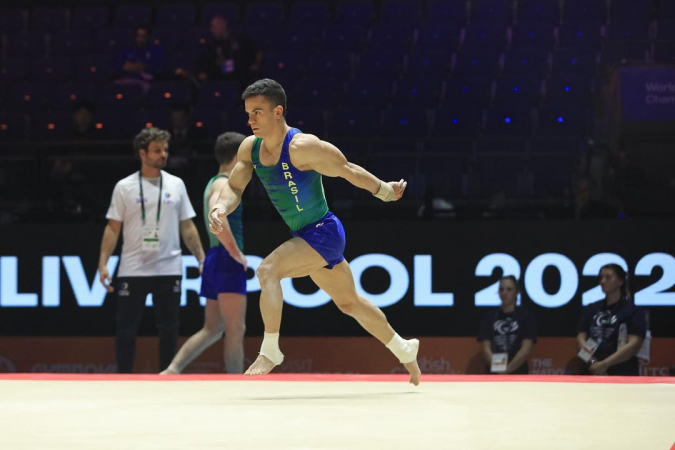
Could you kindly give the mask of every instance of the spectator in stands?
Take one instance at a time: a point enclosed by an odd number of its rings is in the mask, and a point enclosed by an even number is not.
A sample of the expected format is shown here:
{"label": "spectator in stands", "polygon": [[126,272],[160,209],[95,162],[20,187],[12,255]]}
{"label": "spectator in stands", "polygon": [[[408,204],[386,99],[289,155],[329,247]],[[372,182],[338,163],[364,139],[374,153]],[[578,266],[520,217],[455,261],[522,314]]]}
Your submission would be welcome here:
{"label": "spectator in stands", "polygon": [[211,32],[213,41],[198,59],[198,77],[201,81],[212,80],[237,80],[244,86],[258,78],[263,56],[262,52],[251,38],[244,34],[234,33],[229,29],[227,18],[217,14],[211,21]]}
{"label": "spectator in stands", "polygon": [[501,307],[485,314],[481,322],[477,340],[482,343],[484,358],[492,373],[527,374],[529,370],[527,360],[536,341],[535,320],[532,314],[516,305],[520,290],[518,282],[514,276],[505,276],[499,280],[499,295],[501,302]]}
{"label": "spectator in stands", "polygon": [[627,150],[624,149],[617,151],[612,162],[613,187],[622,210],[626,210],[637,209],[649,203],[647,196],[653,197],[655,193],[653,188],[654,178],[647,176],[646,167],[633,160]]}
{"label": "spectator in stands", "polygon": [[189,166],[190,162],[190,157],[197,154],[198,143],[208,138],[206,131],[204,127],[198,127],[191,118],[191,106],[185,102],[172,105],[170,113],[170,126],[169,130],[171,134],[172,148],[172,157],[166,166],[174,171]]}
{"label": "spectator in stands", "polygon": [[575,196],[575,202],[574,217],[577,219],[609,219],[618,217],[618,210],[610,205],[598,200],[593,199],[594,182],[589,175],[582,175],[579,179]]}
{"label": "spectator in stands", "polygon": [[72,122],[72,127],[70,132],[67,137],[69,140],[92,140],[101,139],[100,132],[101,131],[96,128],[94,119],[95,109],[93,102],[86,100],[81,100],[73,107]]}
{"label": "spectator in stands", "polygon": [[146,94],[150,88],[151,82],[157,79],[164,66],[164,54],[160,46],[153,44],[150,38],[151,30],[148,25],[140,25],[136,30],[134,45],[130,47],[123,49],[119,55],[116,70],[117,68],[118,75],[115,81],[116,84],[136,84],[140,85]]}
{"label": "spectator in stands", "polygon": [[170,129],[172,145],[174,147],[186,142],[207,139],[206,128],[197,126],[191,119],[190,105],[181,103],[172,105],[171,110],[171,124]]}
{"label": "spectator in stands", "polygon": [[[65,220],[72,220],[83,217],[91,207],[91,191],[86,188],[86,176],[72,157],[73,155],[86,154],[86,150],[79,146],[68,146],[71,148],[63,148],[59,157],[54,160],[48,173],[48,181],[47,208],[52,218],[60,217]],[[100,130],[96,129],[94,117],[95,111],[94,103],[88,100],[79,100],[73,108],[71,129],[63,137],[68,140],[79,141],[95,140],[102,139]]]}
{"label": "spectator in stands", "polygon": [[646,326],[644,312],[633,303],[627,283],[628,277],[624,269],[616,264],[607,264],[600,269],[600,284],[606,299],[587,306],[584,311],[578,327],[577,342],[580,350],[579,357],[587,363],[588,372],[595,375],[639,375],[639,364],[637,356],[646,334]]}
{"label": "spectator in stands", "polygon": [[72,160],[67,157],[62,157],[55,160],[49,172],[46,208],[51,219],[72,220],[82,217],[83,211],[83,204],[87,196],[86,178],[82,172],[78,171]]}

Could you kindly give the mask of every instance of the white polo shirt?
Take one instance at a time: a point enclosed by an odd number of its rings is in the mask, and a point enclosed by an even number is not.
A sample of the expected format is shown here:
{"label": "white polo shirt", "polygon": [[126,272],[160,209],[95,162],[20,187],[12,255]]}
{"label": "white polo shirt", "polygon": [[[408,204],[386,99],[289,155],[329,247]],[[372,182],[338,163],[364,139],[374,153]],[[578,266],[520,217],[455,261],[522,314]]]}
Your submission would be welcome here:
{"label": "white polo shirt", "polygon": [[[196,216],[190,201],[183,181],[179,178],[161,170],[162,180],[161,204],[159,226],[159,251],[142,251],[142,233],[143,225],[139,181],[139,171],[119,181],[114,189],[110,206],[106,218],[122,222],[123,234],[123,242],[120,266],[117,273],[117,277],[144,276],[182,276],[182,261],[180,241],[180,221],[192,218]],[[148,178],[142,177],[145,211],[145,225],[155,226],[157,222],[157,209],[160,192],[160,178]]]}

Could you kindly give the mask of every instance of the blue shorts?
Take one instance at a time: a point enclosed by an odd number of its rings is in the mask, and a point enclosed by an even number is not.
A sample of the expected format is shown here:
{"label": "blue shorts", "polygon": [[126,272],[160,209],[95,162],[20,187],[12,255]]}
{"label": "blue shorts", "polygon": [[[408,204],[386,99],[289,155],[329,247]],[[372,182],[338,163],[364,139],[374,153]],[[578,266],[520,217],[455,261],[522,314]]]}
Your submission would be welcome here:
{"label": "blue shorts", "polygon": [[333,213],[329,211],[323,218],[318,221],[308,225],[297,231],[291,231],[292,237],[299,237],[303,239],[324,258],[327,263],[326,268],[331,269],[344,260],[343,252],[345,248],[346,240],[344,229],[340,220]]}
{"label": "blue shorts", "polygon": [[200,296],[215,300],[220,293],[229,293],[246,294],[247,273],[243,266],[232,258],[224,247],[219,246],[209,249],[205,259],[201,280],[202,280]]}

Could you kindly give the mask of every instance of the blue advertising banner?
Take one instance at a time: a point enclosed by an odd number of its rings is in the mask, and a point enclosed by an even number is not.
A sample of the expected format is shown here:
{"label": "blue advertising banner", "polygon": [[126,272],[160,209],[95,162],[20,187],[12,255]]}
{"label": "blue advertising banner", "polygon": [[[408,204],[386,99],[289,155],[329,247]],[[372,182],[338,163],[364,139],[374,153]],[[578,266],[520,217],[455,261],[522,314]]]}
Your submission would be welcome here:
{"label": "blue advertising banner", "polygon": [[664,122],[675,121],[675,66],[664,66],[660,67],[621,67],[621,100],[623,120],[629,122]]}

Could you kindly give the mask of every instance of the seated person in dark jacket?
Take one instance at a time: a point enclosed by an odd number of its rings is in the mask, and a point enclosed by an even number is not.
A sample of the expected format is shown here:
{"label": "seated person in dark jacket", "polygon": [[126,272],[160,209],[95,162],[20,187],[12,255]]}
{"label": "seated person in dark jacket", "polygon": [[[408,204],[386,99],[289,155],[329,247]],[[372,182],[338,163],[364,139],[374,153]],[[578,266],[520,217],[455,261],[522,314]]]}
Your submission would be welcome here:
{"label": "seated person in dark jacket", "polygon": [[514,276],[506,276],[499,281],[499,295],[502,303],[501,307],[485,314],[482,320],[477,340],[482,343],[484,358],[493,373],[522,374],[527,374],[529,370],[527,360],[536,341],[535,322],[533,315],[527,311],[516,306],[518,295],[520,291],[517,280]]}
{"label": "seated person in dark jacket", "polygon": [[70,140],[93,140],[102,139],[102,133],[100,129],[97,129],[94,117],[95,113],[95,107],[92,101],[86,100],[79,100],[73,109],[71,130],[70,131],[66,138]]}
{"label": "seated person in dark jacket", "polygon": [[171,106],[171,113],[170,120],[171,124],[169,130],[171,134],[171,141],[172,145],[188,141],[201,140],[208,138],[207,132],[203,124],[194,122],[191,117],[191,107],[187,104],[179,103]]}
{"label": "seated person in dark jacket", "polygon": [[189,158],[198,153],[199,144],[208,138],[207,131],[202,123],[197,122],[191,118],[191,108],[188,104],[182,103],[178,103],[171,106],[169,131],[171,134],[171,142],[172,156],[168,163],[167,167],[174,169],[184,167],[189,165]]}
{"label": "seated person in dark jacket", "polygon": [[579,357],[587,363],[588,372],[595,375],[639,375],[639,364],[637,356],[646,335],[646,324],[644,312],[634,304],[630,296],[627,284],[627,275],[624,269],[616,264],[609,264],[602,267],[600,273],[600,284],[605,295],[605,299],[585,307],[578,329],[577,342],[580,349]]}
{"label": "seated person in dark jacket", "polygon": [[117,76],[115,80],[115,84],[136,84],[141,85],[145,94],[150,88],[150,83],[158,78],[164,66],[164,54],[161,47],[152,43],[150,37],[151,32],[149,27],[145,25],[140,25],[136,30],[134,45],[123,49],[118,56],[116,67]]}
{"label": "seated person in dark jacket", "polygon": [[211,20],[211,32],[213,40],[206,50],[198,59],[198,77],[201,81],[212,80],[232,80],[239,81],[243,87],[247,85],[258,77],[262,60],[262,53],[252,39],[244,34],[234,33],[229,29],[228,22],[225,17],[218,15]]}

